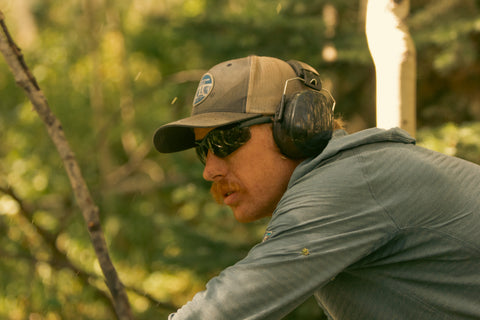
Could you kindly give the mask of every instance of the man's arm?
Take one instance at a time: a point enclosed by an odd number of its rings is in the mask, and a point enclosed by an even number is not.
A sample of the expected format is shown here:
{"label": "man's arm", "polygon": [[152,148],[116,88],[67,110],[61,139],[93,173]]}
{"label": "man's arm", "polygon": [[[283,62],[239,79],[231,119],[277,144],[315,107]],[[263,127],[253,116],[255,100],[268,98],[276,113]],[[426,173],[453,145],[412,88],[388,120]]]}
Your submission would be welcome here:
{"label": "man's arm", "polygon": [[[245,259],[226,269],[218,276],[209,281],[206,290],[197,294],[194,299],[179,310],[171,319],[280,319],[293,310],[331,279],[347,267],[373,251],[390,239],[396,231],[396,227],[382,208],[371,195],[368,187],[358,170],[350,169],[339,178],[335,171],[330,175],[328,171],[293,186],[288,190],[275,212],[267,230],[270,235],[264,242],[254,247]],[[346,177],[349,181],[337,181]]]}

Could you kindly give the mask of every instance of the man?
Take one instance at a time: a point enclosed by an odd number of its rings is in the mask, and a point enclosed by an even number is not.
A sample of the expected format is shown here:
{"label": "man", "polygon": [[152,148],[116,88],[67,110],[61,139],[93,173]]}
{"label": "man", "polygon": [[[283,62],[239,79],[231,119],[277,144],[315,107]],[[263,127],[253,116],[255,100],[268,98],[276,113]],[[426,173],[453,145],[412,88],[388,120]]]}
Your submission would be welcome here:
{"label": "man", "polygon": [[194,147],[205,165],[203,177],[212,183],[212,193],[217,200],[231,207],[237,220],[247,222],[271,215],[263,241],[254,247],[245,258],[210,281],[205,290],[171,316],[173,320],[190,319],[281,319],[313,294],[330,319],[480,319],[480,166],[418,147],[413,138],[400,129],[383,130],[375,128],[348,135],[333,116],[334,99],[322,86],[318,74],[312,67],[297,61],[286,62],[268,57],[250,56],[217,64],[201,78],[193,104],[192,116],[160,127],[153,138],[159,152],[174,152]]}

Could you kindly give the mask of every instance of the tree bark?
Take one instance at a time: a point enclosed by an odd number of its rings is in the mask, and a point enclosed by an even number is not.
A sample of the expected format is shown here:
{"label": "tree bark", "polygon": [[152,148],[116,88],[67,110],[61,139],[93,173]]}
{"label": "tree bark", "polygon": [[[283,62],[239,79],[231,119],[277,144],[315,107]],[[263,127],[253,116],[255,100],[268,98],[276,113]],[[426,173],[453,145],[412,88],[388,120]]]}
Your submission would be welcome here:
{"label": "tree bark", "polygon": [[80,168],[65,136],[61,123],[52,112],[44,95],[37,82],[24,60],[23,55],[11,37],[4,21],[4,15],[0,10],[0,49],[14,77],[17,84],[24,89],[34,108],[47,127],[47,130],[60,155],[68,175],[76,199],[81,210],[89,232],[90,238],[103,273],[106,279],[106,283],[112,295],[114,305],[118,318],[122,320],[128,320],[133,319],[133,315],[131,311],[129,302],[124,287],[117,274],[109,255],[106,242],[101,228],[98,207],[94,204],[90,193],[81,173]]}
{"label": "tree bark", "polygon": [[368,45],[375,65],[376,73],[376,96],[377,126],[384,128],[400,127],[415,137],[416,129],[416,53],[414,44],[405,21],[408,15],[410,5],[409,0],[368,0],[366,14],[366,22],[365,26]]}

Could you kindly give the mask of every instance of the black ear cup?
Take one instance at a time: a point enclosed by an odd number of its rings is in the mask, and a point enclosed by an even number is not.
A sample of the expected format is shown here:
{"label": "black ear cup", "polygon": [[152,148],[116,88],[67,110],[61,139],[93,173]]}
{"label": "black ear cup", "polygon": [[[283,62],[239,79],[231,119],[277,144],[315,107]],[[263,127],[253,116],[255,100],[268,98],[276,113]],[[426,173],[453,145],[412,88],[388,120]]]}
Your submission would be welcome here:
{"label": "black ear cup", "polygon": [[274,121],[273,128],[273,135],[276,143],[283,154],[290,158],[294,159],[311,157],[321,153],[328,143],[332,135],[334,125],[333,120],[333,110],[331,100],[320,91],[306,90],[297,93],[284,101],[283,112],[283,117],[279,120]]}

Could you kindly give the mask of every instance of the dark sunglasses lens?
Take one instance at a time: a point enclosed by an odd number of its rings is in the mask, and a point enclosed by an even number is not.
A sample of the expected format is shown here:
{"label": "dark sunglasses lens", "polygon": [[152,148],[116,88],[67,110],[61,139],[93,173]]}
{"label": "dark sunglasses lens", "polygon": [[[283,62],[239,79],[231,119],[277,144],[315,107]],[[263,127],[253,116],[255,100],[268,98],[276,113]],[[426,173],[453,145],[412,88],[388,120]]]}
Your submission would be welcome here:
{"label": "dark sunglasses lens", "polygon": [[208,148],[205,147],[205,145],[200,145],[196,147],[196,152],[198,157],[200,161],[204,164],[206,163],[206,159],[208,152]]}
{"label": "dark sunglasses lens", "polygon": [[207,134],[203,140],[199,142],[196,151],[199,158],[202,163],[205,164],[208,151],[209,149],[218,157],[223,158],[231,154],[244,144],[250,139],[250,131],[248,127],[235,127],[228,129],[216,129]]}

